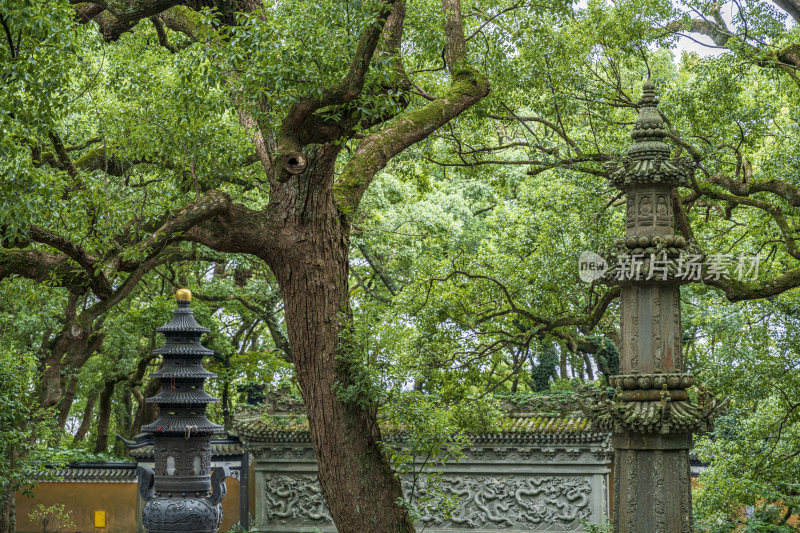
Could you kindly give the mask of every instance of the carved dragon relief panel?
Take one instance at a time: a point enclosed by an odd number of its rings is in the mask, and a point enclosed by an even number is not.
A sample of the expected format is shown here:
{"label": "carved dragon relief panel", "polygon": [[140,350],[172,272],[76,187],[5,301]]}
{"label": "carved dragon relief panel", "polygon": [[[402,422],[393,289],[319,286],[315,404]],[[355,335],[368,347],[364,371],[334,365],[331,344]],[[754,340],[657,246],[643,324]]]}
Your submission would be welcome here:
{"label": "carved dragon relief panel", "polygon": [[313,524],[325,524],[331,522],[331,518],[324,501],[317,478],[316,474],[264,474],[263,484],[262,503],[264,507],[262,516],[265,523],[256,525]]}
{"label": "carved dragon relief panel", "polygon": [[[459,504],[451,516],[445,517],[437,511],[436,504],[416,506],[420,522],[427,527],[457,530],[505,530],[511,528],[519,530],[581,530],[581,520],[588,520],[591,516],[592,486],[587,478],[580,476],[554,475],[550,476],[485,475],[446,475],[439,480],[437,490],[449,497],[458,497]],[[328,525],[331,521],[316,476],[312,474],[263,473],[263,492],[260,500],[264,507],[260,526],[289,525]],[[416,501],[425,501],[430,489],[425,481],[419,481],[414,488],[409,480],[404,480],[403,487],[407,497],[413,493]]]}

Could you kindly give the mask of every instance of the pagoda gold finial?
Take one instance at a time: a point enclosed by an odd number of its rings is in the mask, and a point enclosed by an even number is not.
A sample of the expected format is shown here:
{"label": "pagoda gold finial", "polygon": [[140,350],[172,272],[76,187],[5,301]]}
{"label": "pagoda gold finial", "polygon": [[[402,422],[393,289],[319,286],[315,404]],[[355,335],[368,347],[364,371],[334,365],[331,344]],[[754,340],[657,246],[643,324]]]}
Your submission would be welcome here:
{"label": "pagoda gold finial", "polygon": [[192,299],[192,295],[191,291],[185,288],[182,288],[177,290],[175,294],[177,301],[183,301],[190,302]]}

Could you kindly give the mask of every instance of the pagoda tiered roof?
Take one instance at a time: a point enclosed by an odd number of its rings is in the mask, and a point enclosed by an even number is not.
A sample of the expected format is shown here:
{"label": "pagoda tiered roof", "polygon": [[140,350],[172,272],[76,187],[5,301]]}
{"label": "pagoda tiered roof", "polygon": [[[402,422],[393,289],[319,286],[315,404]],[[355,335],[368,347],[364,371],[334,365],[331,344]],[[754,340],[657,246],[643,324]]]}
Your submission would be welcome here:
{"label": "pagoda tiered roof", "polygon": [[[179,306],[174,312],[172,320],[163,326],[156,328],[156,332],[165,333],[171,333],[194,334],[198,337],[204,333],[208,333],[211,329],[201,326],[195,319],[192,311],[188,306],[188,302],[179,302]],[[185,303],[187,305],[180,305]]]}
{"label": "pagoda tiered roof", "polygon": [[211,403],[218,403],[218,399],[206,393],[203,387],[204,380],[215,375],[202,367],[202,358],[215,353],[200,343],[200,337],[210,330],[200,325],[194,318],[190,305],[191,294],[187,291],[178,295],[178,306],[169,322],[156,330],[166,336],[166,343],[152,352],[164,357],[164,366],[149,376],[159,379],[162,384],[162,391],[147,399],[147,403],[155,403],[159,405],[160,416],[152,423],[142,427],[142,431],[164,436],[177,435],[201,434],[208,435],[225,429],[207,419],[204,406]]}
{"label": "pagoda tiered roof", "polygon": [[206,434],[218,433],[224,430],[224,427],[213,423],[204,415],[191,415],[185,416],[171,415],[161,416],[152,423],[142,427],[143,432],[166,435]]}
{"label": "pagoda tiered roof", "polygon": [[204,405],[212,403],[218,403],[219,399],[209,395],[201,388],[196,389],[172,390],[163,390],[156,395],[146,399],[147,403],[157,403],[160,405],[189,406]]}
{"label": "pagoda tiered roof", "polygon": [[191,341],[170,339],[165,345],[153,351],[154,354],[169,356],[181,356],[190,355],[209,356],[214,354],[214,351],[205,347],[198,341]]}
{"label": "pagoda tiered roof", "polygon": [[207,370],[199,363],[172,365],[163,367],[157,371],[150,374],[150,377],[169,380],[174,379],[187,380],[204,379],[216,377],[216,374]]}

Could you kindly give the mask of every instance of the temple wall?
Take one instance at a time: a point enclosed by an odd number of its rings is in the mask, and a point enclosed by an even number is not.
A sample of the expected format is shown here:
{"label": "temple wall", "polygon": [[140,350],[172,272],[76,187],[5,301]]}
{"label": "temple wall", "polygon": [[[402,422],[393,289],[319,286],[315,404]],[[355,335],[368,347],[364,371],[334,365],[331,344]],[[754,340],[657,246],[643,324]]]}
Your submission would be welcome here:
{"label": "temple wall", "polygon": [[[509,533],[544,531],[564,533],[583,530],[581,520],[601,524],[609,512],[609,480],[611,455],[606,435],[584,435],[575,442],[558,442],[558,438],[548,438],[496,435],[489,438],[476,438],[461,460],[446,464],[442,471],[440,485],[449,495],[458,497],[459,503],[451,517],[445,518],[435,509],[420,509],[418,528],[430,533],[483,532],[503,531]],[[269,438],[243,439],[254,467],[254,501],[252,531],[279,533],[331,533],[335,531],[321,494],[316,474],[317,468],[310,442],[289,442],[274,435]],[[412,494],[412,479],[407,475],[403,481],[406,498]],[[413,493],[418,496],[426,494],[426,483],[419,480]]]}
{"label": "temple wall", "polygon": [[[16,500],[17,533],[41,533],[43,524],[30,522],[28,515],[38,504],[49,506],[55,503],[64,504],[66,511],[71,511],[71,518],[76,527],[68,530],[88,532],[102,531],[106,533],[131,533],[136,531],[137,515],[136,505],[138,490],[135,479],[131,482],[119,483],[41,482],[33,490],[33,498],[17,493]],[[105,511],[107,528],[94,528],[95,511]]]}
{"label": "temple wall", "polygon": [[[139,494],[134,464],[126,464],[124,468],[107,469],[102,463],[93,468],[67,468],[59,472],[65,479],[57,481],[39,481],[32,491],[32,496],[24,495],[21,491],[16,494],[17,533],[42,533],[42,524],[29,521],[28,514],[40,504],[46,507],[57,503],[65,505],[65,511],[70,512],[74,528],[60,529],[65,533],[81,532],[124,533],[144,533],[141,517],[143,502]],[[240,475],[241,465],[231,461],[214,461],[213,467],[225,465],[231,467],[231,477],[226,480],[227,494],[223,502],[223,520],[220,531],[227,532],[240,520]],[[95,514],[98,510],[105,512],[106,528],[95,528]],[[108,475],[112,471],[117,475]],[[49,530],[55,530],[51,524]]]}

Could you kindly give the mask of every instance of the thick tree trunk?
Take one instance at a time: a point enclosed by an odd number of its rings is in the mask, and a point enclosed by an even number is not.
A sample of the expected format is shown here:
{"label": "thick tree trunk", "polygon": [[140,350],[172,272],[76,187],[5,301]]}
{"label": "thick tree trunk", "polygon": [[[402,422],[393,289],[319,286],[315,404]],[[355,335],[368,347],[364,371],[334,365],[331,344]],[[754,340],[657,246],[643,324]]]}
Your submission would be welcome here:
{"label": "thick tree trunk", "polygon": [[[45,349],[49,352],[41,364],[42,376],[38,391],[41,405],[46,409],[58,405],[58,412],[57,421],[60,429],[64,429],[65,424],[75,397],[81,370],[89,357],[99,349],[102,343],[102,335],[93,334],[77,324],[77,322],[70,320]],[[69,308],[66,316],[71,317]]]}
{"label": "thick tree trunk", "polygon": [[107,451],[108,445],[109,429],[111,414],[111,402],[117,381],[113,380],[106,383],[103,390],[100,395],[99,404],[97,435],[94,453],[103,453]]}
{"label": "thick tree trunk", "polygon": [[221,401],[222,405],[223,421],[226,431],[229,431],[232,426],[232,422],[230,410],[230,385],[228,380],[226,379],[223,385],[222,395]]}
{"label": "thick tree trunk", "polygon": [[[53,407],[61,402],[65,393],[63,374],[63,361],[66,354],[77,349],[85,349],[85,342],[79,337],[72,337],[72,333],[68,331],[62,331],[56,339],[46,357],[42,362],[42,378],[39,389],[40,404],[45,408]],[[59,423],[61,418],[59,415]]]}
{"label": "thick tree trunk", "polygon": [[93,411],[99,394],[93,394],[88,397],[86,406],[85,407],[80,424],[73,440],[75,442],[81,442],[85,437],[91,424]]}
{"label": "thick tree trunk", "polygon": [[15,493],[11,490],[2,490],[0,493],[0,533],[14,533],[15,529],[14,519],[13,514]]}
{"label": "thick tree trunk", "polygon": [[16,523],[17,525],[16,518],[16,493],[12,493],[10,498],[9,511],[9,526],[11,532],[16,532]]}
{"label": "thick tree trunk", "polygon": [[[10,482],[0,484],[0,533],[14,533],[16,530],[16,511],[15,500],[16,492],[19,487],[16,483]],[[18,462],[20,452],[16,450],[12,449],[9,457],[7,457],[12,473]]]}
{"label": "thick tree trunk", "polygon": [[586,372],[590,381],[594,381],[594,372],[593,372],[591,360],[588,354],[584,352],[583,355],[583,360],[584,358]]}
{"label": "thick tree trunk", "polygon": [[[284,297],[286,319],[295,367],[306,405],[322,491],[339,533],[406,533],[415,531],[406,512],[396,503],[402,496],[400,484],[380,450],[381,433],[377,423],[373,400],[366,391],[357,390],[355,398],[342,394],[348,386],[358,387],[357,375],[360,371],[358,346],[346,341],[351,317],[348,295],[349,230],[335,207],[331,187],[310,187],[299,185],[294,191],[285,186],[281,193],[295,195],[296,201],[284,202],[281,207],[291,206],[282,232],[281,253],[269,256]],[[332,181],[334,164],[338,148],[327,146],[319,150],[309,181]]]}
{"label": "thick tree trunk", "polygon": [[521,349],[517,350],[512,350],[512,367],[513,377],[511,381],[511,385],[510,389],[511,393],[516,393],[518,389],[519,377],[519,363],[522,351]]}
{"label": "thick tree trunk", "polygon": [[[116,401],[117,408],[115,414],[116,432],[130,439],[133,423],[133,417],[132,413],[133,407],[131,387],[127,382],[121,391],[122,401]],[[114,455],[121,456],[125,455],[127,449],[122,441],[118,439],[113,439],[112,448]]]}
{"label": "thick tree trunk", "polygon": [[138,403],[137,409],[131,429],[131,438],[141,432],[141,427],[152,422],[157,418],[158,412],[158,406],[154,403],[147,403],[144,399],[154,396],[160,392],[161,386],[161,382],[156,379],[151,379],[147,381],[143,392],[136,393],[135,398]]}
{"label": "thick tree trunk", "polygon": [[61,400],[61,404],[59,410],[59,414],[57,420],[59,428],[63,429],[69,416],[70,411],[76,395],[78,383],[78,376],[74,375],[70,380],[63,396]]}

